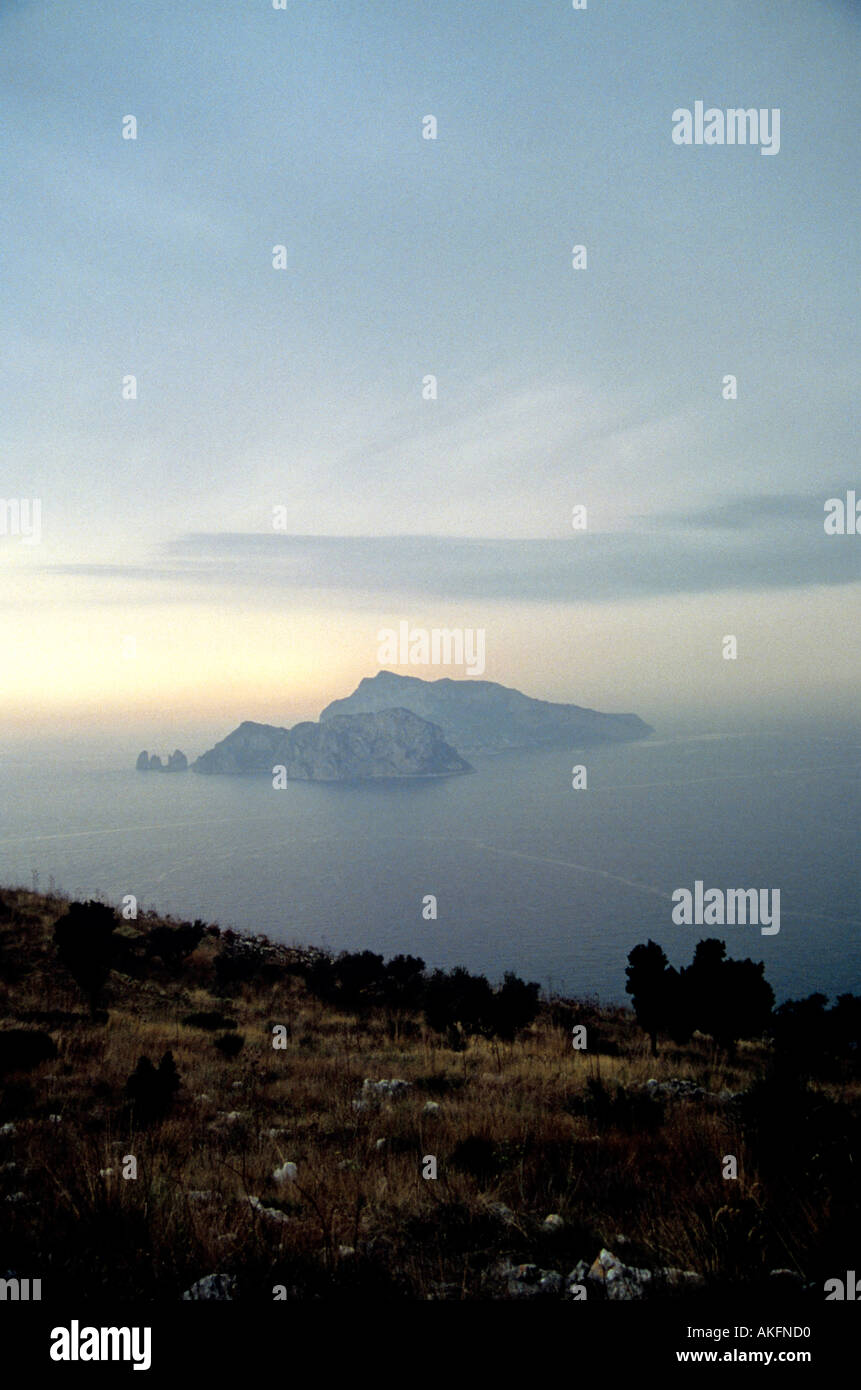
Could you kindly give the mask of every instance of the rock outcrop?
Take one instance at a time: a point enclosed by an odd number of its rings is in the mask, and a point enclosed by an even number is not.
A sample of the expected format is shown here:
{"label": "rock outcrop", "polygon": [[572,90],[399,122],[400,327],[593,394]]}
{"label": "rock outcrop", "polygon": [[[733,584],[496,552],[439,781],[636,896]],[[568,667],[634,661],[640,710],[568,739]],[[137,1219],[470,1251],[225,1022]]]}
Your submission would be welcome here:
{"label": "rock outcrop", "polygon": [[175,750],[169,757],[167,763],[163,764],[161,758],[156,754],[149,755],[146,749],[139,754],[136,763],[136,771],[163,771],[168,772],[183,771],[187,769],[188,762],[185,754],[179,750]]}
{"label": "rock outcrop", "polygon": [[567,746],[636,740],[648,736],[653,730],[634,714],[608,714],[570,704],[554,703],[529,697],[516,690],[490,681],[446,678],[431,681],[381,670],[375,677],[363,679],[352,695],[327,705],[319,718],[322,725],[346,715],[367,714],[399,707],[439,726],[444,738],[466,753],[547,746]]}
{"label": "rock outcrop", "polygon": [[387,778],[445,776],[471,771],[470,765],[446,742],[439,727],[405,709],[392,708],[375,713],[338,716],[324,723],[303,722],[290,729],[247,722],[194,762],[193,770],[204,774],[268,772],[282,766],[288,779],[320,781],[369,780]]}
{"label": "rock outcrop", "polygon": [[251,721],[243,721],[234,731],[197,759],[192,765],[192,771],[203,773],[239,774],[261,772],[271,772],[274,764],[279,760],[274,755],[290,731],[285,728],[262,724]]}
{"label": "rock outcrop", "polygon": [[728,1105],[737,1100],[744,1093],[734,1092],[725,1088],[718,1092],[709,1092],[691,1080],[682,1078],[671,1078],[662,1082],[650,1078],[640,1089],[650,1096],[674,1100],[710,1101],[720,1105]]}
{"label": "rock outcrop", "polygon": [[[374,677],[363,679],[353,694],[326,707],[317,723],[307,721],[289,728],[246,721],[193,763],[193,771],[206,774],[269,773],[282,766],[288,779],[334,781],[446,776],[474,770],[458,750],[485,752],[556,746],[570,747],[642,739],[653,731],[635,714],[608,714],[570,704],[553,703],[528,697],[517,690],[488,681],[440,679],[432,682],[383,670]],[[159,757],[142,752],[137,761],[138,770],[183,771],[188,765],[185,756],[177,749],[164,767]]]}
{"label": "rock outcrop", "polygon": [[395,1099],[404,1097],[411,1088],[412,1083],[403,1079],[388,1079],[376,1080],[364,1078],[361,1095],[352,1101],[353,1111],[360,1112],[377,1109]]}
{"label": "rock outcrop", "polygon": [[535,1264],[499,1264],[490,1274],[490,1282],[497,1287],[503,1286],[510,1299],[559,1298],[594,1299],[627,1302],[658,1298],[679,1298],[701,1295],[706,1286],[705,1278],[696,1272],[673,1267],[641,1268],[625,1264],[609,1250],[603,1248],[591,1265],[583,1259],[565,1276],[553,1269],[544,1269]]}
{"label": "rock outcrop", "polygon": [[238,1293],[238,1284],[234,1276],[227,1274],[210,1274],[197,1281],[181,1295],[184,1301],[234,1301]]}

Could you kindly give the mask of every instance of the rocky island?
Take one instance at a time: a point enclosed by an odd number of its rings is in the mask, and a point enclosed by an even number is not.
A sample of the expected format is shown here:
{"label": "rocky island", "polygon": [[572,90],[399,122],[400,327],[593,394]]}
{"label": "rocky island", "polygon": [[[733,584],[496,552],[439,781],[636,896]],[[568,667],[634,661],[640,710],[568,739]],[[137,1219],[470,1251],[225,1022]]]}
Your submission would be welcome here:
{"label": "rocky island", "polygon": [[188,762],[185,754],[179,750],[175,750],[168,758],[166,763],[162,763],[161,758],[156,754],[149,755],[146,749],[139,754],[136,764],[137,771],[151,771],[174,772],[187,770]]}
{"label": "rocky island", "polygon": [[321,724],[346,714],[368,713],[398,706],[438,725],[444,737],[466,753],[490,752],[546,746],[568,746],[637,740],[646,737],[654,731],[635,714],[605,713],[571,704],[555,703],[529,697],[516,690],[491,681],[447,678],[431,681],[382,670],[375,677],[363,679],[351,696],[330,703],[320,714]]}
{"label": "rocky island", "polygon": [[[492,681],[447,678],[431,681],[382,670],[375,677],[363,679],[351,695],[327,705],[318,722],[306,721],[289,728],[245,721],[192,764],[193,771],[205,774],[275,773],[280,767],[287,779],[335,782],[411,777],[439,777],[474,771],[463,754],[547,747],[572,747],[643,739],[654,731],[636,715],[602,712],[574,705],[535,699]],[[178,749],[164,766],[158,756],[142,752],[137,761],[138,770],[179,771],[189,764]]]}
{"label": "rocky island", "polygon": [[472,771],[468,762],[446,742],[439,727],[403,708],[390,708],[376,712],[340,715],[324,723],[304,722],[289,729],[246,721],[193,764],[193,771],[206,774],[268,772],[283,766],[288,780],[343,781],[409,777],[441,777]]}

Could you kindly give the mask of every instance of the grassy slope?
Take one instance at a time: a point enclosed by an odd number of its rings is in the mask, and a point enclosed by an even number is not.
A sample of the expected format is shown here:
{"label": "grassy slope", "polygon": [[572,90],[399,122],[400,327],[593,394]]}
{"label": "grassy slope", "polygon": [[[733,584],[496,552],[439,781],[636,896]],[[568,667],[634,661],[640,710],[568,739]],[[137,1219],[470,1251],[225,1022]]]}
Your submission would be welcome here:
{"label": "grassy slope", "polygon": [[[590,1077],[629,1088],[650,1078],[689,1077],[710,1091],[745,1089],[764,1068],[766,1048],[742,1044],[734,1061],[716,1058],[709,1039],[665,1049],[656,1061],[629,1013],[576,1005],[576,1018],[618,1055],[573,1051],[568,1025],[545,1008],[535,1025],[513,1044],[474,1039],[459,1053],[418,1020],[343,1015],[309,997],[299,977],[284,970],[275,983],[241,987],[229,998],[213,995],[217,935],[207,936],[174,979],[155,961],[111,976],[106,992],[107,1024],[90,1022],[78,990],[57,964],[50,932],[66,901],[9,889],[0,908],[0,1025],[47,1027],[59,1048],[58,1058],[6,1080],[0,1114],[17,1132],[0,1138],[0,1269],[44,1279],[44,1298],[86,1292],[173,1300],[196,1279],[211,1272],[235,1273],[244,1295],[269,1299],[277,1283],[294,1293],[373,1298],[446,1296],[492,1296],[501,1292],[488,1273],[503,1259],[528,1260],[565,1272],[606,1245],[630,1262],[697,1269],[711,1281],[754,1280],[777,1264],[812,1276],[829,1216],[829,1192],[771,1193],[729,1110],[699,1102],[672,1102],[654,1130],[620,1115],[611,1123],[576,1113]],[[168,1119],[135,1133],[124,1105],[124,1084],[142,1052],[156,1062],[171,1048],[183,1086]],[[183,1014],[211,1008],[236,1018],[246,1046],[235,1061],[222,1058],[208,1032],[180,1024]],[[365,1078],[407,1078],[414,1089],[387,1109],[357,1114],[352,1105]],[[472,1135],[493,1143],[489,1166],[457,1164],[457,1145]],[[272,1171],[287,1159],[297,1164],[298,1181],[278,1186]],[[729,1152],[739,1157],[740,1181],[723,1180],[720,1159]],[[562,1215],[566,1228],[554,1236],[540,1229],[550,1211]],[[272,1048],[272,1023],[288,1025],[287,1050]],[[119,1177],[125,1153],[139,1161],[136,1182]],[[254,1209],[250,1195],[288,1215],[283,1223]],[[438,1180],[422,1179],[422,1157],[433,1154],[438,1160]],[[145,933],[164,919],[149,917],[127,926]],[[857,1087],[830,1088],[857,1107]],[[493,1210],[501,1202],[514,1212],[513,1224]]]}

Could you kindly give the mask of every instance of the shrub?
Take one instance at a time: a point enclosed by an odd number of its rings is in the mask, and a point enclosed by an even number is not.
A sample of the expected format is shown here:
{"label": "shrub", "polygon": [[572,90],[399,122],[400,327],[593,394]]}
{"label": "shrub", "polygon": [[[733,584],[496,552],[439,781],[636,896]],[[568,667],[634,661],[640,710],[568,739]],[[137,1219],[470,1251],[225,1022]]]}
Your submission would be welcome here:
{"label": "shrub", "polygon": [[205,924],[197,919],[193,924],[185,922],[175,926],[169,925],[158,925],[149,932],[146,943],[146,953],[148,958],[159,957],[167,969],[173,973],[178,972],[186,959],[196,948],[202,939],[205,931]]}
{"label": "shrub", "polygon": [[226,993],[239,984],[256,980],[274,981],[281,973],[281,968],[260,943],[228,931],[222,934],[222,947],[215,959],[215,969],[218,992]]}
{"label": "shrub", "polygon": [[420,1009],[425,987],[425,962],[421,958],[400,954],[389,961],[386,967],[384,985],[386,1003],[393,1007],[411,1011]]}
{"label": "shrub", "polygon": [[427,982],[424,997],[424,1009],[427,1022],[437,1032],[449,1032],[458,1026],[466,1033],[492,1032],[493,993],[485,976],[473,976],[463,967],[455,967],[451,972],[435,970]]}
{"label": "shrub", "polygon": [[68,912],[55,923],[54,940],[60,961],[87,997],[92,1015],[96,1014],[103,989],[113,962],[116,946],[113,934],[117,925],[114,911],[107,905],[94,901],[70,903]]}
{"label": "shrub", "polygon": [[750,960],[726,959],[726,943],[716,939],[706,939],[698,942],[691,965],[679,972],[669,966],[663,951],[654,941],[635,947],[628,957],[626,992],[631,994],[638,1023],[650,1038],[652,1054],[657,1055],[658,1033],[668,1033],[677,1044],[687,1041],[695,1029],[710,1035],[718,1045],[730,1050],[737,1039],[760,1036],[769,1025],[774,1001],[773,991],[764,977],[764,965]]}
{"label": "shrub", "polygon": [[764,964],[749,960],[725,959],[726,945],[717,939],[707,939],[697,944],[692,964],[680,973],[686,1015],[695,1028],[710,1035],[718,1045],[730,1050],[737,1039],[754,1037],[762,1034],[768,1026],[774,1002],[774,993],[764,977]]}
{"label": "shrub", "polygon": [[126,1095],[133,1109],[135,1121],[143,1126],[165,1117],[181,1084],[171,1051],[166,1051],[156,1069],[147,1056],[141,1056],[134,1071],[126,1082]]}
{"label": "shrub", "polygon": [[242,1049],[244,1044],[245,1038],[242,1034],[228,1032],[223,1034],[214,1040],[214,1045],[223,1056],[228,1059],[232,1059],[236,1057]]}
{"label": "shrub", "polygon": [[32,1113],[36,1100],[36,1094],[33,1087],[27,1082],[12,1081],[4,1085],[2,1096],[0,1100],[0,1125]]}
{"label": "shrub", "polygon": [[815,993],[802,1000],[788,1001],[775,1010],[773,1022],[773,1036],[778,1056],[803,1074],[814,1075],[832,1072],[843,1064],[857,1059],[861,1042],[861,998],[847,994],[839,996],[837,1002],[830,1010],[826,1009],[826,995]]}
{"label": "shrub", "polygon": [[181,1021],[186,1026],[199,1028],[211,1031],[230,1029],[236,1029],[238,1025],[235,1021],[224,1014],[216,1011],[201,1011],[184,1016]]}
{"label": "shrub", "polygon": [[653,1133],[664,1123],[664,1108],[660,1100],[640,1091],[627,1091],[619,1082],[611,1093],[598,1078],[590,1077],[587,1082],[585,1094],[571,1098],[567,1105],[568,1112],[586,1116],[601,1125],[608,1125],[628,1133]]}
{"label": "shrub", "polygon": [[49,1034],[35,1030],[18,1028],[0,1032],[0,1074],[31,1070],[45,1060],[54,1059],[57,1055],[57,1048]]}
{"label": "shrub", "polygon": [[533,982],[527,984],[509,971],[504,977],[503,985],[494,992],[490,1020],[494,1031],[501,1039],[512,1041],[517,1033],[530,1024],[538,1013],[540,985]]}
{"label": "shrub", "polygon": [[471,1135],[456,1143],[450,1155],[450,1162],[452,1166],[481,1182],[487,1182],[500,1174],[503,1168],[497,1146],[490,1139],[481,1136]]}

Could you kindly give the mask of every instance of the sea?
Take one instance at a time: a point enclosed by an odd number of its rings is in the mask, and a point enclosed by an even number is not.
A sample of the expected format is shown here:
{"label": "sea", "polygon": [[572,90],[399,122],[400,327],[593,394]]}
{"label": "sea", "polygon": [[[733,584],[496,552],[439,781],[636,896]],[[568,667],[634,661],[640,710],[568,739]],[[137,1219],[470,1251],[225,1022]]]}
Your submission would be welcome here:
{"label": "sea", "polygon": [[[509,970],[555,994],[625,1003],[625,965],[631,948],[652,938],[675,966],[689,962],[698,939],[718,935],[730,956],[762,960],[778,1001],[811,993],[861,992],[861,874],[858,857],[861,802],[861,743],[857,732],[805,730],[665,735],[630,744],[474,756],[472,774],[442,779],[345,784],[292,783],[276,791],[270,777],[140,773],[134,767],[138,746],[16,743],[0,755],[0,884],[61,890],[74,898],[100,897],[117,905],[130,894],[145,908],[265,934],[280,942],[421,956],[429,967],[464,965],[496,982]],[[762,889],[780,893],[780,932],[764,935],[759,925],[678,925],[673,920],[673,892],[699,882],[708,889]],[[587,786],[574,789],[574,766],[585,766]]]}

